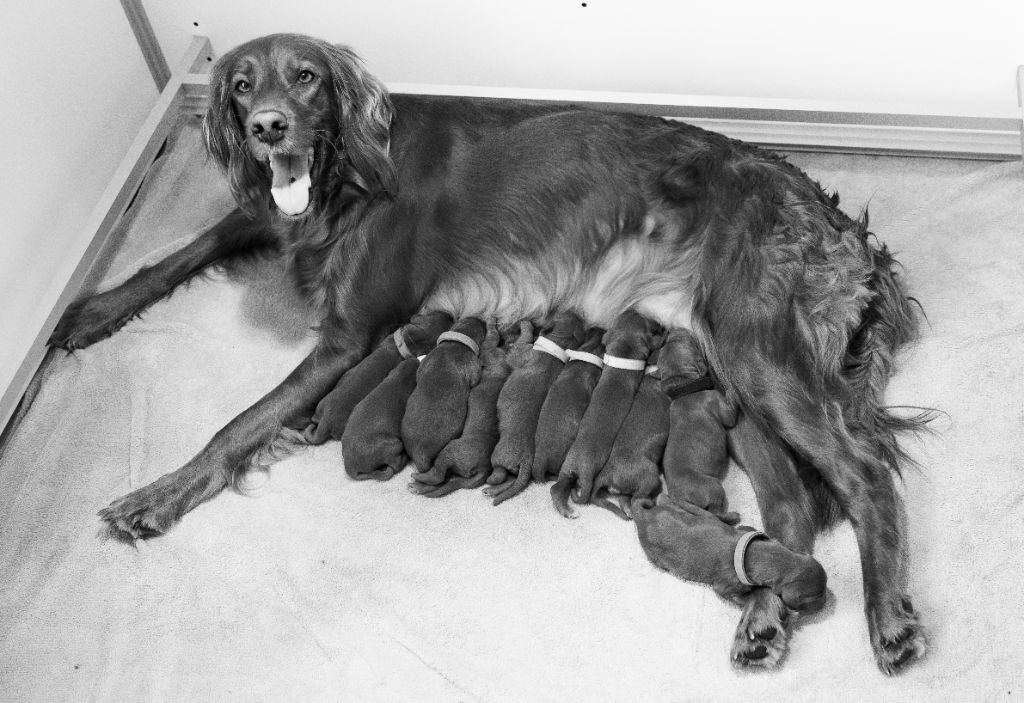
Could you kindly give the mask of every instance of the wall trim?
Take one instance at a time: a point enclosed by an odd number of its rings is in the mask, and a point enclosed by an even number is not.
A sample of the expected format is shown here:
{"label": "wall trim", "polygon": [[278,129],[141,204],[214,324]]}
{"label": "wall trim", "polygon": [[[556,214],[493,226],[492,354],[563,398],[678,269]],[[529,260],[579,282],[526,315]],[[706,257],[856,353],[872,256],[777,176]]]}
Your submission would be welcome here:
{"label": "wall trim", "polygon": [[[882,106],[860,106],[841,103],[630,93],[611,93],[397,83],[390,83],[387,88],[395,94],[462,96],[496,100],[515,99],[534,103],[586,107],[677,119],[742,140],[782,150],[812,151],[997,160],[1019,159],[1024,153],[1024,120],[1010,116],[1005,117],[948,115],[926,110],[900,113],[877,110]],[[208,98],[208,75],[192,74],[183,79],[186,93],[182,108],[196,115],[205,112]]]}

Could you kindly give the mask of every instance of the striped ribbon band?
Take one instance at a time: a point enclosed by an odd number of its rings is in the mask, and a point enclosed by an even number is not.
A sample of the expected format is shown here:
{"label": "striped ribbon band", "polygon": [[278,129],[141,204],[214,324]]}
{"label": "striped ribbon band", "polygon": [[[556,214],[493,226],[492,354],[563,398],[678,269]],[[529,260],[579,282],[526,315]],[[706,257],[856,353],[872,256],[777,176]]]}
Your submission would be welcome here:
{"label": "striped ribbon band", "polygon": [[479,355],[480,348],[477,342],[467,335],[457,332],[451,331],[447,331],[438,336],[437,342],[438,345],[446,341],[451,341],[460,343],[469,348],[475,355]]}

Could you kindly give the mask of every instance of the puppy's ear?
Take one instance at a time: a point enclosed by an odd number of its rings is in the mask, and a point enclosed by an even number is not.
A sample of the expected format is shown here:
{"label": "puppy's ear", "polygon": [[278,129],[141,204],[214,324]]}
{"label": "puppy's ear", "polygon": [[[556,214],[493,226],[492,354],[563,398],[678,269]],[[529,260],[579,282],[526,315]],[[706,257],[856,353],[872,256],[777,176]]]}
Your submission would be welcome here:
{"label": "puppy's ear", "polygon": [[244,134],[231,98],[231,90],[228,84],[230,78],[229,71],[234,58],[231,53],[219,59],[211,74],[209,104],[202,126],[202,135],[208,152],[226,172],[232,193],[239,206],[250,215],[254,215],[267,207],[266,196],[270,183],[269,178],[244,146]]}
{"label": "puppy's ear", "polygon": [[349,47],[328,45],[325,49],[327,62],[331,71],[331,80],[337,101],[340,120],[339,131],[343,148],[352,165],[373,192],[383,191],[392,197],[398,193],[398,181],[394,166],[389,156],[391,122],[393,110],[389,96],[383,84],[365,69],[359,57]]}

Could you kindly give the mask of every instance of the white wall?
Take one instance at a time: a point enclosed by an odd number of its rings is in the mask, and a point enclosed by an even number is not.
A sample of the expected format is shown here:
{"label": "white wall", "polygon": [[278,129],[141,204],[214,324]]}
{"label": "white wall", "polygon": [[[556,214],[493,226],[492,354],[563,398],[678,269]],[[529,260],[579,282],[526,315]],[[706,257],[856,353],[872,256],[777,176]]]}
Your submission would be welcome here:
{"label": "white wall", "polygon": [[208,35],[219,53],[254,36],[277,31],[297,31],[352,45],[366,58],[372,70],[388,82],[640,92],[854,102],[870,111],[1016,117],[1015,67],[1024,62],[1024,2],[1013,0],[936,3],[869,0],[834,2],[820,0],[586,0],[520,0],[296,0],[265,4],[232,0],[144,0],[168,57],[178,57],[192,32]]}
{"label": "white wall", "polygon": [[55,273],[82,255],[69,250],[158,95],[118,0],[17,0],[4,3],[0,28],[0,177],[0,395],[5,390],[55,299]]}

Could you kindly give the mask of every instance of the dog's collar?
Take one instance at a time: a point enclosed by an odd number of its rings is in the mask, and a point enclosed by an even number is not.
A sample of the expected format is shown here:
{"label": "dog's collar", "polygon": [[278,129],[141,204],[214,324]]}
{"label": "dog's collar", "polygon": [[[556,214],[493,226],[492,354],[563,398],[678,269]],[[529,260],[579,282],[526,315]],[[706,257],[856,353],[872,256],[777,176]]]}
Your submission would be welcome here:
{"label": "dog's collar", "polygon": [[613,356],[606,353],[603,358],[604,365],[611,368],[633,371],[644,371],[647,365],[645,360],[632,359]]}
{"label": "dog's collar", "polygon": [[567,353],[563,348],[551,340],[543,336],[538,336],[533,345],[533,349],[549,354],[565,364],[568,358]]}
{"label": "dog's collar", "polygon": [[397,329],[393,335],[393,339],[400,355],[403,359],[408,359],[414,356],[407,344],[402,333],[402,329]]}
{"label": "dog's collar", "polygon": [[480,349],[479,344],[469,336],[459,332],[447,331],[438,336],[437,345],[447,341],[457,342],[469,348],[475,355],[479,355]]}
{"label": "dog's collar", "polygon": [[665,392],[668,397],[673,400],[698,392],[714,389],[714,384],[710,374],[705,376],[671,388]]}
{"label": "dog's collar", "polygon": [[659,367],[655,364],[651,365],[647,365],[644,370],[644,374],[653,376],[659,372]]}
{"label": "dog's collar", "polygon": [[750,544],[754,539],[770,539],[764,532],[754,530],[743,532],[734,550],[734,570],[741,583],[747,586],[755,586],[756,584],[750,580],[744,565],[745,555]]}
{"label": "dog's collar", "polygon": [[582,361],[593,365],[599,368],[603,368],[604,363],[598,355],[588,352],[573,350],[565,350],[566,357],[571,361]]}

